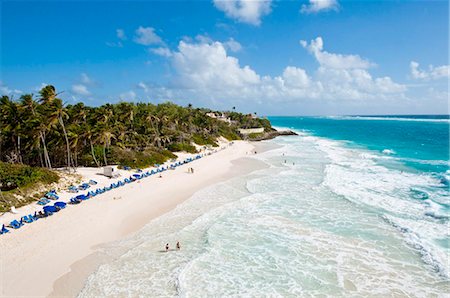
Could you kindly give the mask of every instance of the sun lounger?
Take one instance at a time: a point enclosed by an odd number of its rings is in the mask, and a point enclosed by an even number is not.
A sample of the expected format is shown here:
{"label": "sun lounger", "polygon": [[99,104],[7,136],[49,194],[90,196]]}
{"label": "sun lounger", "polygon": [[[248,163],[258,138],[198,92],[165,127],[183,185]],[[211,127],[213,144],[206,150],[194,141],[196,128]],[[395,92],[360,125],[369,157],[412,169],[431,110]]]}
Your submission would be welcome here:
{"label": "sun lounger", "polygon": [[23,227],[23,223],[16,220],[14,220],[10,222],[10,227],[11,227],[15,229],[19,229],[22,225]]}
{"label": "sun lounger", "polygon": [[91,179],[91,181],[90,179],[88,183],[91,185],[95,185],[98,183],[96,181]]}
{"label": "sun lounger", "polygon": [[77,200],[85,200],[89,199],[86,195],[82,194],[75,197]]}
{"label": "sun lounger", "polygon": [[31,218],[28,217],[30,216],[24,216],[23,215],[22,220],[27,223],[32,223],[33,221],[33,219]]}
{"label": "sun lounger", "polygon": [[128,178],[125,178],[124,181],[125,183],[129,183],[132,181]]}
{"label": "sun lounger", "polygon": [[5,226],[3,223],[2,228],[0,231],[0,234],[4,234],[9,232],[9,231]]}
{"label": "sun lounger", "polygon": [[77,187],[73,186],[70,186],[68,189],[68,191],[74,193],[78,193],[78,191],[79,191]]}
{"label": "sun lounger", "polygon": [[75,198],[71,198],[70,201],[71,204],[78,204],[82,201],[80,200]]}

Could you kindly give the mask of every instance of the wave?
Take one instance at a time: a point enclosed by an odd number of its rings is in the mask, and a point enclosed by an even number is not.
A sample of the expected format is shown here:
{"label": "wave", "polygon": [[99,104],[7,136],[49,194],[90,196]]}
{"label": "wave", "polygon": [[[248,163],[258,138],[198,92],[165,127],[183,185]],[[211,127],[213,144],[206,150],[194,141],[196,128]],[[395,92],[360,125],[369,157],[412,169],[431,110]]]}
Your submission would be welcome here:
{"label": "wave", "polygon": [[434,268],[443,276],[449,278],[449,270],[443,249],[437,247],[433,244],[442,237],[450,238],[445,232],[449,220],[448,211],[448,189],[442,189],[442,182],[433,174],[403,172],[399,170],[389,169],[377,164],[374,160],[379,158],[378,154],[360,149],[346,148],[343,143],[319,138],[314,138],[318,148],[327,154],[332,162],[326,166],[324,184],[337,194],[343,196],[354,204],[370,209],[402,227],[407,227],[405,231],[405,241],[420,252],[423,256],[423,260]]}

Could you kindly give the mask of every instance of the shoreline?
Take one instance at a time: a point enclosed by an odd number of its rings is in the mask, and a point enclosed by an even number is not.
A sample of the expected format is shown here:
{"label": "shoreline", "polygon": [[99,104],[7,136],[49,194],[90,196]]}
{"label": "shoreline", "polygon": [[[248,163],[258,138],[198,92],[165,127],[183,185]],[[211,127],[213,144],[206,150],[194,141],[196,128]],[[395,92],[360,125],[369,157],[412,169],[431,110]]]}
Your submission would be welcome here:
{"label": "shoreline", "polygon": [[[172,171],[165,172],[162,179],[152,178],[111,191],[107,195],[89,200],[75,207],[62,210],[63,215],[54,216],[38,221],[21,232],[1,240],[2,252],[2,296],[76,296],[83,287],[87,277],[103,262],[98,259],[101,248],[112,242],[131,236],[152,220],[172,210],[202,188],[264,167],[261,162],[250,158],[247,153],[255,150],[255,143],[237,142],[232,146]],[[195,167],[195,174],[187,174],[187,166]],[[44,275],[37,275],[39,271],[47,273]],[[63,236],[67,241],[59,242]]]}

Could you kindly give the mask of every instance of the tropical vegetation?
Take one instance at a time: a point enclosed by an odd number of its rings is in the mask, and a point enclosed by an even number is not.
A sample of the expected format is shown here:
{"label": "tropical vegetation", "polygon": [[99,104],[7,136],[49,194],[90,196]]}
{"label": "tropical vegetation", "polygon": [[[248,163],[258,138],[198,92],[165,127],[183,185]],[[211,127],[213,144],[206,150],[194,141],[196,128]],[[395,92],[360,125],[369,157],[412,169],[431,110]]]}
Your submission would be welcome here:
{"label": "tropical vegetation", "polygon": [[[42,167],[50,169],[63,167],[70,169],[79,166],[97,166],[116,164],[141,167],[163,162],[174,157],[173,151],[197,152],[194,144],[217,146],[216,139],[221,136],[231,140],[240,139],[238,128],[263,127],[268,131],[272,130],[269,120],[255,117],[255,115],[243,114],[234,111],[221,113],[205,109],[194,108],[190,105],[183,107],[169,102],[160,104],[122,102],[94,107],[87,106],[81,102],[73,105],[65,105],[60,98],[54,86],[48,85],[41,89],[38,95],[26,94],[15,100],[5,95],[0,98],[0,161]],[[229,119],[225,121],[209,116],[211,112]]]}

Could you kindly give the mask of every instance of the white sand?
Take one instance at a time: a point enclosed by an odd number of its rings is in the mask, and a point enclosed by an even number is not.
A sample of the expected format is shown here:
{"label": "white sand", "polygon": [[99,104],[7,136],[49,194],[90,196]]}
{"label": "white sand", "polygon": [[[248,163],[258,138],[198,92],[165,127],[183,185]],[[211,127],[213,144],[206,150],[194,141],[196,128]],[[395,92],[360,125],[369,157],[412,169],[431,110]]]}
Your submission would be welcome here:
{"label": "white sand", "polygon": [[[232,161],[246,156],[254,147],[249,142],[239,141],[223,150],[172,170],[162,172],[163,179],[154,175],[94,197],[77,205],[71,205],[50,217],[28,224],[17,230],[10,229],[10,233],[0,236],[1,261],[0,274],[0,292],[2,296],[12,297],[25,296],[48,296],[53,290],[53,285],[56,280],[70,271],[71,265],[93,253],[98,245],[120,239],[138,230],[152,219],[167,212],[186,199],[196,191],[208,185],[219,181],[237,173],[233,170]],[[94,188],[111,184],[116,181],[97,174],[101,169],[84,168],[79,170],[85,181],[93,179],[99,182]],[[0,217],[0,222],[5,223],[24,214],[33,212],[37,204],[18,209],[20,215],[8,214]],[[67,193],[61,195],[61,199],[66,200],[75,195]],[[121,171],[122,179],[131,175],[131,171]],[[187,174],[187,167],[195,168],[194,174]],[[187,155],[179,156],[179,160],[185,159]],[[78,276],[82,280],[87,276]]]}

